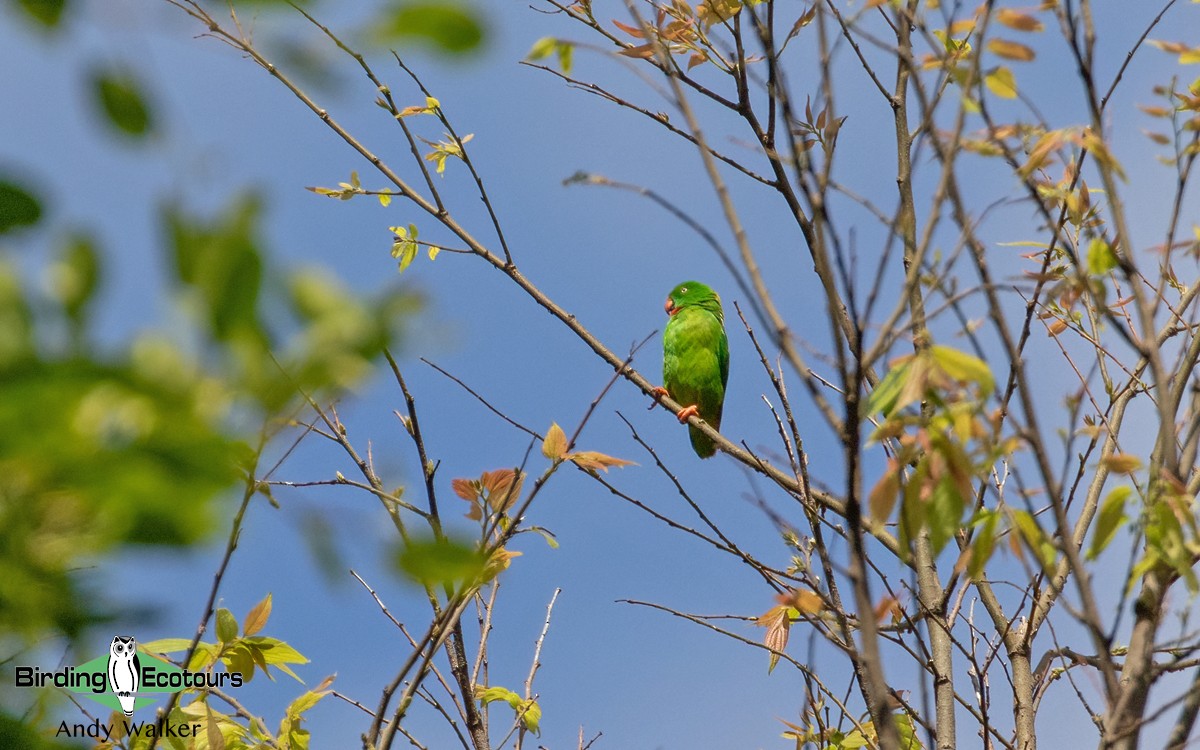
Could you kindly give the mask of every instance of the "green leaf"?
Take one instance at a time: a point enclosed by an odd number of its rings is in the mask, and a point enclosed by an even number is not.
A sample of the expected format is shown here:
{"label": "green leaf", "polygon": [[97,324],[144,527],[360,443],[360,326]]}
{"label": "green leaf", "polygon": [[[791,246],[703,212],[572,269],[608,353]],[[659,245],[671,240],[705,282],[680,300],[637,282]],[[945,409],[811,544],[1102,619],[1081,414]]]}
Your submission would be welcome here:
{"label": "green leaf", "polygon": [[448,54],[459,55],[473,51],[479,48],[484,38],[484,29],[476,11],[468,5],[451,1],[437,2],[416,0],[407,2],[397,2],[383,12],[373,25],[373,31],[377,39],[385,44],[395,41],[415,40],[427,43],[437,50]]}
{"label": "green leaf", "polygon": [[0,710],[0,737],[3,741],[6,748],[19,748],[23,750],[76,750],[80,745],[69,743],[45,736],[49,732],[43,732],[34,722],[30,721],[28,716],[10,715],[7,710]]}
{"label": "green leaf", "polygon": [[1096,275],[1102,275],[1108,273],[1118,266],[1118,260],[1113,249],[1103,237],[1096,237],[1089,242],[1087,253],[1087,264],[1089,272]]}
{"label": "green leaf", "polygon": [[191,639],[177,638],[167,638],[138,644],[139,649],[150,653],[161,654],[167,654],[177,652],[183,652],[190,648],[191,644]]}
{"label": "green leaf", "polygon": [[173,248],[174,272],[179,282],[196,290],[200,297],[211,333],[217,340],[246,339],[262,341],[267,337],[258,316],[258,301],[262,283],[263,263],[256,236],[260,210],[260,201],[252,196],[237,198],[222,215],[214,219],[205,219],[188,216],[177,206],[167,206],[164,215]]}
{"label": "green leaf", "polygon": [[54,296],[62,305],[65,312],[75,325],[82,327],[84,320],[84,313],[93,297],[99,283],[100,269],[99,255],[91,239],[80,234],[70,238],[62,249],[58,259],[51,267],[49,273],[49,285]]}
{"label": "green leaf", "polygon": [[235,640],[238,635],[238,624],[233,614],[227,608],[219,608],[216,613],[216,633],[219,641],[223,643],[227,643]]}
{"label": "green leaf", "polygon": [[975,383],[980,389],[981,393],[985,396],[989,395],[994,389],[994,381],[990,369],[985,362],[976,357],[946,346],[935,345],[930,348],[931,355],[939,367],[949,376],[962,382]]}
{"label": "green leaf", "polygon": [[1017,87],[1014,75],[1010,69],[1004,66],[1000,66],[985,75],[984,81],[988,89],[998,97],[1009,99],[1017,98]]}
{"label": "green leaf", "polygon": [[945,476],[937,483],[932,494],[926,518],[929,530],[931,544],[935,554],[940,552],[960,528],[965,502],[951,476]]}
{"label": "green leaf", "polygon": [[275,638],[260,636],[249,636],[241,639],[237,645],[247,648],[252,659],[262,669],[269,679],[274,679],[267,665],[273,666],[299,682],[304,682],[286,665],[293,664],[307,664],[309,660],[285,642]]}
{"label": "green leaf", "polygon": [[48,28],[56,28],[60,23],[67,4],[65,0],[16,0],[16,6],[22,10],[28,18]]}
{"label": "green leaf", "polygon": [[[128,354],[106,349],[104,365],[78,355],[59,361],[44,361],[20,350],[21,298],[13,295],[0,263],[0,313],[5,319],[6,337],[0,336],[0,355],[4,397],[0,399],[0,476],[10,477],[0,509],[0,565],[5,583],[0,602],[0,630],[16,637],[44,637],[51,632],[73,635],[91,619],[99,602],[78,589],[78,568],[121,545],[180,545],[196,541],[214,526],[215,496],[228,488],[237,477],[238,444],[216,430],[187,371],[163,366],[138,345]],[[55,554],[38,555],[30,551],[53,549]],[[178,352],[167,347],[168,359]]]}
{"label": "green leaf", "polygon": [[896,409],[897,401],[908,379],[913,359],[909,356],[903,363],[891,368],[885,376],[883,380],[879,382],[868,398],[865,409],[867,415],[881,414],[885,417],[890,417]]}
{"label": "green leaf", "polygon": [[523,702],[521,707],[518,711],[522,725],[528,730],[540,735],[539,725],[542,714],[542,710],[539,704],[535,700],[531,699]]}
{"label": "green leaf", "polygon": [[328,687],[333,683],[333,677],[331,676],[322,681],[322,683],[312,690],[305,693],[296,698],[288,707],[286,713],[290,716],[297,718],[312,708],[328,694]]}
{"label": "green leaf", "polygon": [[41,202],[24,187],[0,177],[0,236],[19,228],[35,225],[40,219],[42,214]]}
{"label": "green leaf", "polygon": [[1048,573],[1052,570],[1057,554],[1057,550],[1053,542],[1039,525],[1033,515],[1026,511],[1012,511],[1012,518],[1020,535],[1027,545],[1035,554],[1043,570]]}
{"label": "green leaf", "polygon": [[1132,493],[1131,487],[1125,486],[1119,486],[1110,491],[1100,506],[1090,546],[1086,554],[1088,560],[1095,560],[1111,542],[1121,525],[1129,519],[1125,514],[1125,503]]}
{"label": "green leaf", "polygon": [[485,687],[477,686],[475,692],[475,698],[480,701],[483,706],[496,701],[503,701],[507,703],[515,709],[521,705],[522,700],[519,695],[510,690],[500,686]]}
{"label": "green leaf", "polygon": [[922,750],[923,746],[921,742],[914,722],[911,716],[906,713],[900,712],[893,714],[893,719],[897,727],[900,738],[900,746],[901,750]]}
{"label": "green leaf", "polygon": [[153,118],[140,82],[127,71],[110,69],[94,71],[91,80],[94,98],[110,124],[123,134],[136,138],[145,137],[153,128]]}
{"label": "green leaf", "polygon": [[552,549],[558,549],[560,545],[553,533],[544,527],[536,526],[530,526],[528,530],[539,534],[544,538],[548,546]]}
{"label": "green leaf", "polygon": [[223,658],[228,672],[241,674],[243,682],[248,682],[252,680],[255,670],[255,662],[254,653],[242,643],[238,643]]}
{"label": "green leaf", "polygon": [[483,574],[487,560],[474,545],[443,538],[431,539],[413,540],[402,548],[395,559],[400,570],[413,580],[424,585],[470,583],[478,579]]}
{"label": "green leaf", "polygon": [[263,656],[264,663],[272,665],[295,664],[307,664],[309,660],[287,643],[276,638],[260,636],[252,636],[243,638],[243,642],[258,650]]}
{"label": "green leaf", "polygon": [[977,531],[971,543],[969,560],[967,566],[967,575],[973,580],[979,580],[982,575],[984,568],[993,551],[1000,514],[994,510],[982,509],[975,521]]}
{"label": "green leaf", "polygon": [[547,57],[554,52],[559,41],[555,38],[550,36],[541,38],[534,43],[527,55],[527,59],[533,61],[539,60]]}

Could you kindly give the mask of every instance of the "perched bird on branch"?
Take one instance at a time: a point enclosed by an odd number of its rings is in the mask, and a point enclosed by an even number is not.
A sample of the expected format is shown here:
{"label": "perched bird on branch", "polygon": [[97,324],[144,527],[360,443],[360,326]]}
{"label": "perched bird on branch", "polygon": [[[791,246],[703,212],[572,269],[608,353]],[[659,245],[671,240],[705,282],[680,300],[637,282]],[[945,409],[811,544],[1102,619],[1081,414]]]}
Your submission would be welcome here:
{"label": "perched bird on branch", "polygon": [[[675,287],[670,293],[665,303],[665,310],[670,317],[663,334],[664,363],[663,388],[657,389],[683,406],[677,415],[681,423],[686,423],[689,417],[697,415],[715,429],[720,428],[729,364],[728,343],[723,323],[723,312],[719,296],[709,287],[696,281],[686,281]],[[714,441],[693,425],[688,427],[693,450],[702,458],[712,457],[716,449]]]}

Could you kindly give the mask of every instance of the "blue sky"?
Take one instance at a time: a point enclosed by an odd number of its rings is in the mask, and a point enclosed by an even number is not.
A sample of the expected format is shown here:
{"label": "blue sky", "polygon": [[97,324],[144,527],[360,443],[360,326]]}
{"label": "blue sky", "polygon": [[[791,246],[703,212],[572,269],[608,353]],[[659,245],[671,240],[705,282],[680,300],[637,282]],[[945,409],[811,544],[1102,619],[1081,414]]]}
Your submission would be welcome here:
{"label": "blue sky", "polygon": [[[579,341],[497,272],[470,256],[422,257],[398,280],[387,226],[414,222],[432,239],[434,226],[398,201],[385,209],[369,198],[343,203],[307,193],[305,185],[335,185],[357,169],[368,188],[385,182],[264,72],[213,40],[194,38],[202,30],[166,3],[85,2],[83,12],[62,39],[38,39],[0,13],[0,69],[22,71],[0,79],[0,95],[19,116],[6,118],[0,165],[35,175],[49,188],[58,219],[99,228],[110,269],[96,330],[113,342],[149,328],[180,329],[181,312],[169,306],[155,207],[172,197],[214,211],[248,186],[266,198],[265,245],[278,265],[326,267],[363,293],[400,283],[427,300],[398,355],[417,400],[430,451],[439,460],[444,505],[454,504],[448,480],[519,463],[528,440],[418,358],[433,359],[533,429],[575,424],[611,374]],[[772,605],[771,593],[749,569],[663,527],[579,474],[561,471],[534,506],[531,519],[558,534],[559,550],[527,534],[502,587],[490,660],[493,683],[520,689],[549,597],[561,587],[536,686],[544,712],[541,745],[573,748],[579,727],[605,733],[597,748],[784,748],[776,716],[794,721],[804,698],[800,676],[783,666],[767,677],[765,655],[663,614],[614,601],[635,598],[699,613],[760,614]],[[561,184],[578,169],[650,186],[701,219],[731,246],[694,149],[645,121],[518,63],[539,36],[582,38],[582,32],[516,2],[489,5],[487,50],[468,61],[405,53],[470,145],[522,270],[613,349],[623,350],[665,324],[661,303],[671,286],[690,277],[711,283],[726,299],[733,363],[723,432],[774,451],[774,426],[759,397],[770,387],[731,311],[737,290],[712,251],[669,215],[629,193]],[[426,612],[418,591],[394,576],[386,562],[392,538],[375,502],[358,492],[313,489],[279,493],[282,509],[253,505],[221,599],[240,617],[268,591],[275,595],[271,632],[313,660],[298,672],[311,685],[336,671],[336,688],[370,705],[408,650],[346,568],[359,570],[400,618],[418,627]],[[617,485],[678,518],[688,510],[613,412],[629,417],[722,527],[771,564],[785,565],[788,554],[771,522],[746,499],[756,485],[725,456],[701,464],[689,450],[684,429],[623,382],[603,402],[580,445],[640,462],[611,476]],[[221,550],[217,544],[179,556],[139,552],[101,563],[95,574],[115,601],[154,611],[153,622],[136,625],[139,640],[191,634]],[[751,238],[786,315],[819,347],[825,318],[799,237],[774,201],[730,177]],[[96,62],[127,61],[144,76],[164,123],[160,137],[142,147],[116,143],[98,128],[84,97],[82,70]],[[1118,140],[1130,148],[1131,214],[1157,233],[1164,207],[1151,196],[1171,175],[1149,159],[1129,103],[1149,101],[1148,85],[1172,60],[1148,49],[1129,71],[1114,107]],[[396,387],[381,377],[341,407],[351,438],[372,450],[390,480],[418,489],[419,467],[392,410],[403,406]],[[838,105],[847,115],[844,176],[890,208],[892,147],[863,140],[889,114],[860,78],[850,77]],[[386,158],[413,175],[399,132],[374,105],[372,86],[342,57],[331,85],[308,85],[317,100]],[[314,747],[356,746],[366,718],[351,706],[329,699],[311,713]],[[579,51],[575,72],[630,93],[653,109],[668,106],[609,58]],[[336,450],[312,442],[284,465],[280,478],[317,479],[353,469]],[[1072,74],[1056,36],[1039,39],[1044,60],[1018,80],[1038,97]],[[466,224],[488,235],[463,165],[451,162],[439,183]],[[259,39],[293,38],[322,55],[333,54],[311,28],[270,15],[254,22]],[[247,692],[246,703],[270,720],[300,691],[283,677]],[[836,478],[836,445],[818,428],[806,444],[817,472]],[[385,54],[373,58],[401,105],[423,103]],[[330,530],[339,564],[318,566],[308,540],[313,524]],[[1139,23],[1109,23],[1108,53],[1116,61],[1141,30]],[[832,687],[849,684],[845,663],[826,655],[814,665]],[[439,748],[440,720],[418,711],[412,725],[418,736]],[[322,20],[336,29],[353,28],[362,18],[341,8],[319,6]],[[657,339],[644,348],[634,365],[657,381],[660,355]],[[1046,113],[1056,125],[1079,119],[1081,104],[1065,99]],[[1012,184],[981,177],[979,198],[1012,193]],[[1001,215],[1033,232],[1028,206]],[[713,127],[710,137],[737,153],[724,124]],[[857,242],[867,249],[879,233],[865,221]],[[736,622],[731,629],[757,641],[762,630]],[[1051,745],[1063,722],[1046,722],[1044,740]],[[999,221],[998,240],[1024,239]],[[792,653],[802,654],[803,630],[795,629]],[[1044,402],[1057,406],[1060,394],[1048,389]],[[1016,258],[998,269],[1015,275]]]}

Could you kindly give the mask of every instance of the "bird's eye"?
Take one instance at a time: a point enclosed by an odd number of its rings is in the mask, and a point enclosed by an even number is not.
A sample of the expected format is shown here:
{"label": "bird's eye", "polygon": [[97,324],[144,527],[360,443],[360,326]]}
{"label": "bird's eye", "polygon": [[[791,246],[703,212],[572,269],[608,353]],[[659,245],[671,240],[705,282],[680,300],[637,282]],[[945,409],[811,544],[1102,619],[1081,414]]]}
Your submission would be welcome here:
{"label": "bird's eye", "polygon": [[684,287],[680,289],[680,293],[687,293],[688,289],[685,287]]}

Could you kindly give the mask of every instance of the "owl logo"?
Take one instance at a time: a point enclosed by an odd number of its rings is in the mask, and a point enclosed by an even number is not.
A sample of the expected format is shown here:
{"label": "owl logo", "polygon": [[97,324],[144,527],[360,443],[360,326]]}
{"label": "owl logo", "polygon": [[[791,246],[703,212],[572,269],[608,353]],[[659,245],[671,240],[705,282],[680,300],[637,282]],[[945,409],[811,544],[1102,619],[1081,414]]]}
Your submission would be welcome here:
{"label": "owl logo", "polygon": [[110,652],[107,663],[107,673],[110,690],[117,696],[125,715],[131,718],[140,681],[140,663],[137,653],[137,645],[134,636],[115,636],[110,645]]}

